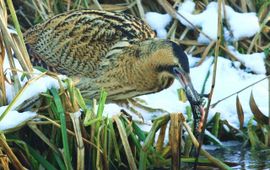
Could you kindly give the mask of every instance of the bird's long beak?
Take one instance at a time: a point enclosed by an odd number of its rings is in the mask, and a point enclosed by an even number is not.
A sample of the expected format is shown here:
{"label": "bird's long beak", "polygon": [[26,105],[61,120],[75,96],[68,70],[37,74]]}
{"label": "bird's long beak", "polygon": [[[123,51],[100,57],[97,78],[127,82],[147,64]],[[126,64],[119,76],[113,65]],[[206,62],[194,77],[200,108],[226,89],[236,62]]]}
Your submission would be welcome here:
{"label": "bird's long beak", "polygon": [[205,112],[203,107],[201,104],[201,98],[197,92],[194,88],[190,78],[189,74],[184,71],[180,66],[179,68],[175,68],[174,72],[176,77],[182,85],[183,86],[187,97],[189,102],[190,102],[192,108],[195,124],[196,130],[199,132],[201,132],[203,124]]}

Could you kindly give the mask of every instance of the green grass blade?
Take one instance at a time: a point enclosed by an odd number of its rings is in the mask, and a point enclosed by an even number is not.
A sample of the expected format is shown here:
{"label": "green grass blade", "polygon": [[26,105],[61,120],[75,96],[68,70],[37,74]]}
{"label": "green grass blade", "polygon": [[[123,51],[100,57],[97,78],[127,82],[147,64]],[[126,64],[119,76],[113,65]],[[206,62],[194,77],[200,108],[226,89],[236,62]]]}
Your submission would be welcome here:
{"label": "green grass blade", "polygon": [[112,140],[113,146],[115,157],[114,159],[119,160],[117,161],[121,162],[121,158],[119,148],[119,146],[117,142],[118,141],[116,137],[112,121],[109,121],[109,124],[110,132]]}
{"label": "green grass blade", "polygon": [[104,124],[103,133],[101,137],[102,137],[103,147],[103,155],[102,155],[104,160],[104,164],[103,162],[104,169],[109,169],[108,166],[109,168],[108,152],[108,128],[109,120],[107,117],[104,121]]}
{"label": "green grass blade", "polygon": [[65,165],[63,161],[60,156],[55,153],[53,153],[53,156],[61,170],[66,170]]}
{"label": "green grass blade", "polygon": [[15,10],[13,5],[12,0],[7,0],[7,2],[9,9],[11,12],[11,16],[15,26],[15,28],[22,43],[23,41],[24,43],[23,39],[23,35],[21,31],[19,22],[17,18]]}
{"label": "green grass blade", "polygon": [[57,90],[54,88],[53,88],[50,90],[54,98],[54,102],[56,106],[58,114],[60,115],[61,129],[62,138],[64,151],[64,158],[67,170],[68,169],[72,169],[71,160],[69,150],[68,139],[67,134],[66,121],[64,109],[59,95],[58,94]]}
{"label": "green grass blade", "polygon": [[107,96],[107,92],[102,89],[101,92],[100,96],[98,109],[97,112],[97,117],[100,118],[102,117],[102,114],[104,110],[106,100]]}
{"label": "green grass blade", "polygon": [[123,144],[126,155],[127,161],[128,159],[129,167],[131,170],[135,170],[137,169],[134,157],[131,150],[130,145],[128,141],[128,139],[124,126],[119,118],[120,117],[115,116],[113,119],[115,120],[120,136],[121,140],[122,140],[122,144]]}
{"label": "green grass blade", "polygon": [[266,147],[260,140],[256,133],[256,129],[254,125],[253,126],[254,117],[252,117],[248,122],[247,128],[248,132],[249,139],[251,144],[251,148],[254,149],[265,149]]}
{"label": "green grass blade", "polygon": [[147,155],[146,151],[142,150],[140,153],[139,168],[139,170],[145,170],[147,167]]}
{"label": "green grass blade", "polygon": [[84,123],[84,126],[89,126],[95,123],[102,121],[102,118],[94,118],[96,119],[92,119]]}
{"label": "green grass blade", "polygon": [[145,132],[141,130],[137,124],[133,122],[132,125],[134,132],[137,136],[138,136],[139,140],[144,141],[146,138]]}
{"label": "green grass blade", "polygon": [[[103,166],[99,150],[96,150],[96,155],[95,153],[96,157],[92,159],[95,160],[96,169],[103,169],[102,165]],[[101,139],[102,127],[104,126],[100,126],[97,133],[96,140],[96,144],[98,148],[101,148],[101,141],[100,137]]]}
{"label": "green grass blade", "polygon": [[46,169],[51,170],[57,170],[57,168],[55,167],[49,162],[41,155],[31,147],[29,145],[28,147],[29,151],[34,158]]}
{"label": "green grass blade", "polygon": [[218,112],[217,111],[214,117],[214,124],[212,130],[212,134],[216,137],[218,137],[219,132],[220,128],[220,115],[222,115]]}
{"label": "green grass blade", "polygon": [[[107,94],[107,92],[106,92],[102,89],[100,93],[99,103],[98,106],[97,113],[96,117],[99,119],[102,119],[102,115],[104,110]],[[98,121],[96,124],[96,134],[100,126],[101,122],[102,121]]]}
{"label": "green grass blade", "polygon": [[149,151],[153,150],[153,146],[155,135],[158,129],[168,122],[170,120],[170,116],[171,115],[168,114],[164,115],[155,119],[151,128],[151,129],[148,134],[143,145],[142,152],[141,150],[139,164],[139,169],[142,170],[146,169],[147,165],[147,156]]}
{"label": "green grass blade", "polygon": [[[133,128],[134,125],[132,125],[136,123],[132,122],[129,122],[125,117],[121,116],[121,120],[122,120],[125,126],[126,132],[131,139],[130,141],[133,142],[138,149],[141,150],[142,147],[140,143],[140,138],[139,138],[136,136],[137,134],[135,130]],[[137,128],[138,134],[140,134],[141,136],[142,131],[139,131]],[[136,124],[135,126],[137,126]],[[128,127],[130,128],[127,128]]]}
{"label": "green grass blade", "polygon": [[87,109],[87,107],[83,98],[79,90],[80,89],[74,88],[75,97],[77,98],[77,101],[81,109],[82,108],[85,112]]}

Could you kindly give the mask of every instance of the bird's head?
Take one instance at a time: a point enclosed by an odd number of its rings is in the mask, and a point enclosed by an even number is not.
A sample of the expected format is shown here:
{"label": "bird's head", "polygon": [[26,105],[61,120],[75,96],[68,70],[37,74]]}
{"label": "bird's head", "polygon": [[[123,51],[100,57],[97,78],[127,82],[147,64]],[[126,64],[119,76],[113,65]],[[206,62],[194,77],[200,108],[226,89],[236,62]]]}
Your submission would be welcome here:
{"label": "bird's head", "polygon": [[176,79],[180,82],[184,89],[187,97],[191,105],[193,111],[195,123],[200,132],[202,125],[202,121],[204,117],[204,111],[201,105],[201,98],[197,92],[194,88],[190,76],[190,71],[188,58],[187,56],[179,45],[171,41],[165,40],[158,40],[152,44],[153,45],[148,47],[152,48],[151,57],[150,57],[154,64],[153,65],[158,73],[160,79],[164,79],[164,77],[172,78]]}

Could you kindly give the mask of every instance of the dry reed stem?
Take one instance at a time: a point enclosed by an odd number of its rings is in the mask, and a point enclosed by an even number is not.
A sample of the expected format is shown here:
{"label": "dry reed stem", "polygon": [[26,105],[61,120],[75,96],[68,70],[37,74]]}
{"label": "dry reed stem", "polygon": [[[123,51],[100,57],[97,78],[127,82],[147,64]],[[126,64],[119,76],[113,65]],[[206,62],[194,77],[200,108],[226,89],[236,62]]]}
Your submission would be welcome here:
{"label": "dry reed stem", "polygon": [[214,66],[213,70],[212,83],[210,91],[208,98],[208,101],[207,106],[205,110],[205,116],[203,120],[203,125],[202,130],[199,136],[199,146],[196,154],[196,158],[194,166],[194,169],[196,170],[196,169],[198,158],[200,154],[201,147],[203,143],[204,135],[206,127],[207,120],[213,95],[216,81],[217,66],[219,53],[222,36],[222,14],[221,12],[223,0],[218,0],[218,39],[216,43],[214,61]]}
{"label": "dry reed stem", "polygon": [[11,47],[13,50],[24,71],[29,72],[31,72],[31,68],[29,68],[25,61],[25,57],[24,59],[22,52],[18,49],[16,44],[13,40],[10,34],[7,29],[7,25],[6,25],[3,17],[0,17],[0,28],[2,32],[3,37],[6,48],[7,47],[11,46]]}
{"label": "dry reed stem", "polygon": [[[187,29],[186,27],[185,29],[182,33],[179,38],[179,42],[182,41],[186,41],[184,39],[187,34],[189,31],[188,27]],[[196,42],[198,45],[200,44],[196,41]],[[188,41],[192,41],[194,40],[190,40]],[[177,20],[177,22],[178,22],[178,21]]]}
{"label": "dry reed stem", "polygon": [[[203,148],[202,150],[201,148],[200,153],[203,155],[212,163],[218,167],[218,168],[226,170],[231,169],[231,168],[211,155],[206,151]],[[182,116],[182,121],[183,125],[191,138],[193,143],[196,148],[200,147],[199,146],[199,143],[196,138],[193,134],[191,129],[187,123],[186,122],[184,116]]]}
{"label": "dry reed stem", "polygon": [[241,0],[241,9],[244,11],[242,12],[247,12],[247,5],[246,0]]}
{"label": "dry reed stem", "polygon": [[0,41],[1,52],[0,61],[0,106],[6,105],[7,101],[6,95],[5,80],[4,70],[3,66],[5,55],[5,50],[3,44],[3,43],[4,42]]}
{"label": "dry reed stem", "polygon": [[33,68],[32,64],[30,60],[30,58],[27,51],[24,41],[25,40],[20,41],[19,37],[17,36],[19,35],[13,34],[12,37],[16,45],[21,52],[22,50],[23,58],[24,56],[24,61],[26,62],[28,69],[29,67],[30,72],[33,72]]}
{"label": "dry reed stem", "polygon": [[26,169],[20,162],[16,156],[13,152],[12,150],[7,143],[3,134],[1,134],[0,141],[0,145],[6,153],[7,155],[10,159],[13,165],[17,170],[21,170]]}
{"label": "dry reed stem", "polygon": [[136,166],[134,158],[128,141],[127,135],[125,131],[122,123],[118,116],[113,116],[113,120],[114,120],[117,126],[117,128],[119,132],[121,140],[123,144],[123,145],[127,158],[129,164],[129,168],[132,170],[137,170],[137,166]]}
{"label": "dry reed stem", "polygon": [[[250,54],[253,48],[261,35],[261,33],[264,27],[266,26],[267,22],[269,22],[270,14],[270,10],[269,12],[265,18],[260,26],[260,31],[257,33],[256,34],[253,38],[247,51],[248,54]],[[270,46],[270,43],[269,44]]]}
{"label": "dry reed stem", "polygon": [[168,32],[167,37],[168,38],[172,40],[174,40],[176,32],[177,24],[178,22],[175,18],[173,22],[173,23]]}
{"label": "dry reed stem", "polygon": [[249,1],[244,1],[247,3],[247,7],[248,6],[250,11],[252,12],[256,12],[256,9],[253,3],[255,1],[251,1],[247,0]]}
{"label": "dry reed stem", "polygon": [[82,135],[81,129],[80,126],[80,118],[79,120],[81,113],[79,111],[78,112],[72,113],[69,114],[71,118],[73,125],[76,137],[77,147],[77,170],[79,170],[84,169],[84,165],[85,151]]}
{"label": "dry reed stem", "polygon": [[5,156],[2,151],[1,149],[0,151],[0,164],[1,166],[0,167],[4,170],[10,170],[9,165],[9,160],[6,154]]}
{"label": "dry reed stem", "polygon": [[200,43],[196,40],[180,40],[179,43],[183,45],[192,46],[200,46],[205,45]]}
{"label": "dry reed stem", "polygon": [[45,2],[42,3],[42,1],[36,0],[32,0],[34,6],[36,11],[37,11],[42,19],[43,20],[45,20],[49,18],[49,16],[47,15],[43,6]]}
{"label": "dry reed stem", "polygon": [[160,131],[156,145],[156,149],[158,153],[159,151],[161,154],[164,143],[165,136],[166,132],[167,124],[166,124],[164,125],[160,128]]}
{"label": "dry reed stem", "polygon": [[[0,68],[1,66],[0,71],[0,105],[3,106],[1,105],[6,105],[7,100],[6,98],[6,94],[5,81],[4,70],[3,65],[5,57],[5,50],[3,42],[2,35],[0,37],[1,56],[0,57]],[[1,0],[0,2],[0,6],[2,10],[0,12],[1,12],[0,15],[6,18],[7,17],[7,13],[5,5]]]}
{"label": "dry reed stem", "polygon": [[205,52],[206,48],[207,47],[204,46],[200,47],[196,47],[196,49],[191,53],[193,57],[194,56],[199,55],[200,54],[204,52]]}
{"label": "dry reed stem", "polygon": [[14,85],[13,83],[15,94],[18,92],[21,87],[21,83],[20,82],[18,73],[18,69],[16,69],[15,60],[14,62],[14,57],[12,55],[12,49],[9,47],[7,47],[6,50],[10,66],[9,70],[10,68],[12,75],[13,80],[14,78]]}
{"label": "dry reed stem", "polygon": [[171,148],[171,155],[172,153],[171,160],[171,169],[174,170],[179,170],[181,166],[180,162],[181,156],[180,158],[181,152],[181,137],[182,139],[181,130],[182,128],[181,115],[176,113],[177,114],[170,114],[170,118],[171,122],[170,126],[169,137],[170,140],[169,141]]}
{"label": "dry reed stem", "polygon": [[214,41],[213,41],[210,43],[209,44],[206,48],[202,54],[201,58],[197,64],[197,66],[201,65],[204,61],[212,48],[216,42]]}
{"label": "dry reed stem", "polygon": [[[108,11],[124,11],[130,8],[131,5],[130,4],[128,5],[118,5],[104,4],[100,4],[103,10]],[[89,9],[98,10],[98,7],[95,5],[91,5],[90,4]],[[137,3],[133,3],[133,7],[135,4]]]}
{"label": "dry reed stem", "polygon": [[145,13],[142,5],[141,0],[134,0],[136,1],[139,13],[139,16],[142,17],[140,18],[144,20],[145,16],[144,15]]}
{"label": "dry reed stem", "polygon": [[99,0],[93,0],[94,4],[96,5],[99,10],[105,10],[103,8],[98,1]]}

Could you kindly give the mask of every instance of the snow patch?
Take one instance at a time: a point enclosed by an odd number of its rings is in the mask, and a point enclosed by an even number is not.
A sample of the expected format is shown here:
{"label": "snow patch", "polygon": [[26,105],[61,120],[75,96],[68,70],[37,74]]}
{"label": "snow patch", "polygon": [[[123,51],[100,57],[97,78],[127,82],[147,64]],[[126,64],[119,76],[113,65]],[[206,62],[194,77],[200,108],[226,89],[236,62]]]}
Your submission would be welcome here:
{"label": "snow patch", "polygon": [[[30,98],[38,95],[41,93],[45,92],[49,89],[53,88],[59,89],[59,82],[55,79],[51,77],[47,76],[43,76],[38,79],[31,82],[29,84],[25,89],[18,99],[16,101],[12,108],[13,109],[14,109],[28,99],[30,99]],[[7,89],[7,91],[13,91],[13,86],[8,86],[12,89]],[[13,96],[9,96],[9,98],[13,99],[15,97]],[[11,102],[10,100],[9,102]]]}
{"label": "snow patch", "polygon": [[246,37],[251,37],[258,32],[259,32],[260,29],[258,17],[255,15],[257,14],[252,12],[248,13],[240,13],[236,12],[230,7],[226,5],[225,10],[226,8],[226,15],[229,26],[229,29],[232,31],[234,39],[236,41]]}
{"label": "snow patch", "polygon": [[[256,74],[258,75],[248,73],[238,68],[235,68],[233,64],[230,60],[220,57],[219,56],[217,69],[216,82],[212,102],[212,104],[223,98],[261,79],[265,78],[265,74]],[[267,90],[268,88],[267,83],[267,79],[243,91],[238,95],[243,107],[244,115],[245,119],[244,121],[245,125],[247,124],[249,119],[253,116],[249,106],[249,100],[251,91],[254,91],[253,95],[258,106],[261,111],[266,114],[268,106]],[[204,94],[209,94],[212,81],[213,68],[212,65],[213,61],[213,57],[209,57],[203,64],[198,67],[191,69],[191,77],[193,81],[195,89],[201,92],[205,78],[208,70],[210,69],[210,74],[205,86],[205,90]],[[221,112],[221,119],[225,119],[229,121],[233,126],[239,127],[239,123],[237,115],[236,106],[236,95],[223,101],[210,110],[208,121],[212,118],[216,112]]]}
{"label": "snow patch", "polygon": [[[182,24],[191,29],[194,29],[194,26],[201,28],[202,32],[204,33],[213,40],[217,40],[218,20],[218,2],[210,2],[204,11],[198,14],[192,14],[195,10],[195,3],[191,0],[185,0],[184,3],[179,5],[178,10],[179,15],[177,17]],[[239,13],[235,11],[229,6],[225,5],[225,16],[222,9],[222,18],[227,20],[228,26],[227,28],[224,24],[224,34],[225,40],[230,41],[236,41],[247,37],[251,37],[255,34],[260,30],[259,22],[258,18],[255,13]],[[146,21],[150,26],[150,27],[156,31],[159,38],[166,38],[167,34],[165,27],[171,22],[172,18],[169,14],[162,14],[155,12],[148,12],[145,16]],[[200,33],[198,38],[198,42],[206,44],[210,43],[210,40],[204,34]]]}
{"label": "snow patch", "polygon": [[[213,40],[217,40],[218,20],[218,2],[213,2],[209,3],[205,11],[199,14],[192,14],[195,9],[195,4],[192,0],[187,0],[179,6],[178,11],[179,15],[178,18],[182,24],[188,27],[193,29],[193,26],[188,22],[191,22],[194,26],[202,28],[200,29]],[[225,5],[226,17],[229,26],[227,29],[225,26],[225,31],[226,35],[225,36],[227,40],[232,40],[236,41],[246,37],[250,37],[257,33],[260,28],[258,19],[255,13],[240,13],[236,12],[229,6]],[[200,33],[198,38],[198,42],[203,43],[210,43],[210,41],[207,37]],[[229,38],[228,30],[232,32],[233,37]],[[224,19],[223,9],[222,11],[222,18]]]}
{"label": "snow patch", "polygon": [[[37,113],[28,111],[21,113],[20,113],[16,111],[10,111],[2,120],[0,123],[0,131],[1,131],[13,128],[24,122],[33,118],[37,115],[35,114]],[[1,107],[0,108],[0,115],[2,115],[5,110],[6,110],[7,106],[3,106]]]}
{"label": "snow patch", "polygon": [[266,70],[264,60],[265,56],[264,52],[259,53],[247,54],[242,54],[237,51],[233,46],[228,46],[229,50],[234,54],[236,58],[244,64],[247,68],[251,70],[255,73],[260,74],[265,74],[266,72]]}
{"label": "snow patch", "polygon": [[145,15],[146,22],[150,25],[151,28],[157,32],[157,36],[160,38],[166,38],[167,34],[165,27],[171,22],[172,18],[169,14],[162,14],[155,12],[147,12]]}
{"label": "snow patch", "polygon": [[[32,79],[28,81],[25,77],[23,80],[20,80],[22,87],[26,85],[27,81],[28,83],[21,95],[17,99],[10,109],[10,110],[0,122],[0,130],[7,130],[7,129],[15,127],[23,122],[28,120],[34,117],[36,114],[35,112],[31,112],[27,111],[22,113],[17,112],[15,109],[25,101],[44,92],[45,92],[49,89],[53,88],[59,89],[60,87],[58,80],[56,78],[50,77],[45,75],[40,77],[41,72],[37,70],[34,70],[34,75]],[[7,82],[5,82],[6,88],[7,100],[9,104],[14,98],[16,94],[15,95],[15,90],[13,86]],[[9,68],[10,66],[6,55],[3,66],[4,64],[4,69],[6,74],[6,78],[10,81],[11,71]],[[17,69],[22,71],[22,69],[17,59],[14,58],[15,65]],[[4,106],[0,107],[0,114],[1,114],[5,111],[8,106]],[[22,74],[23,73],[19,71],[18,74],[19,79],[21,78]],[[59,79],[62,80],[66,78],[65,76],[59,76]]]}

